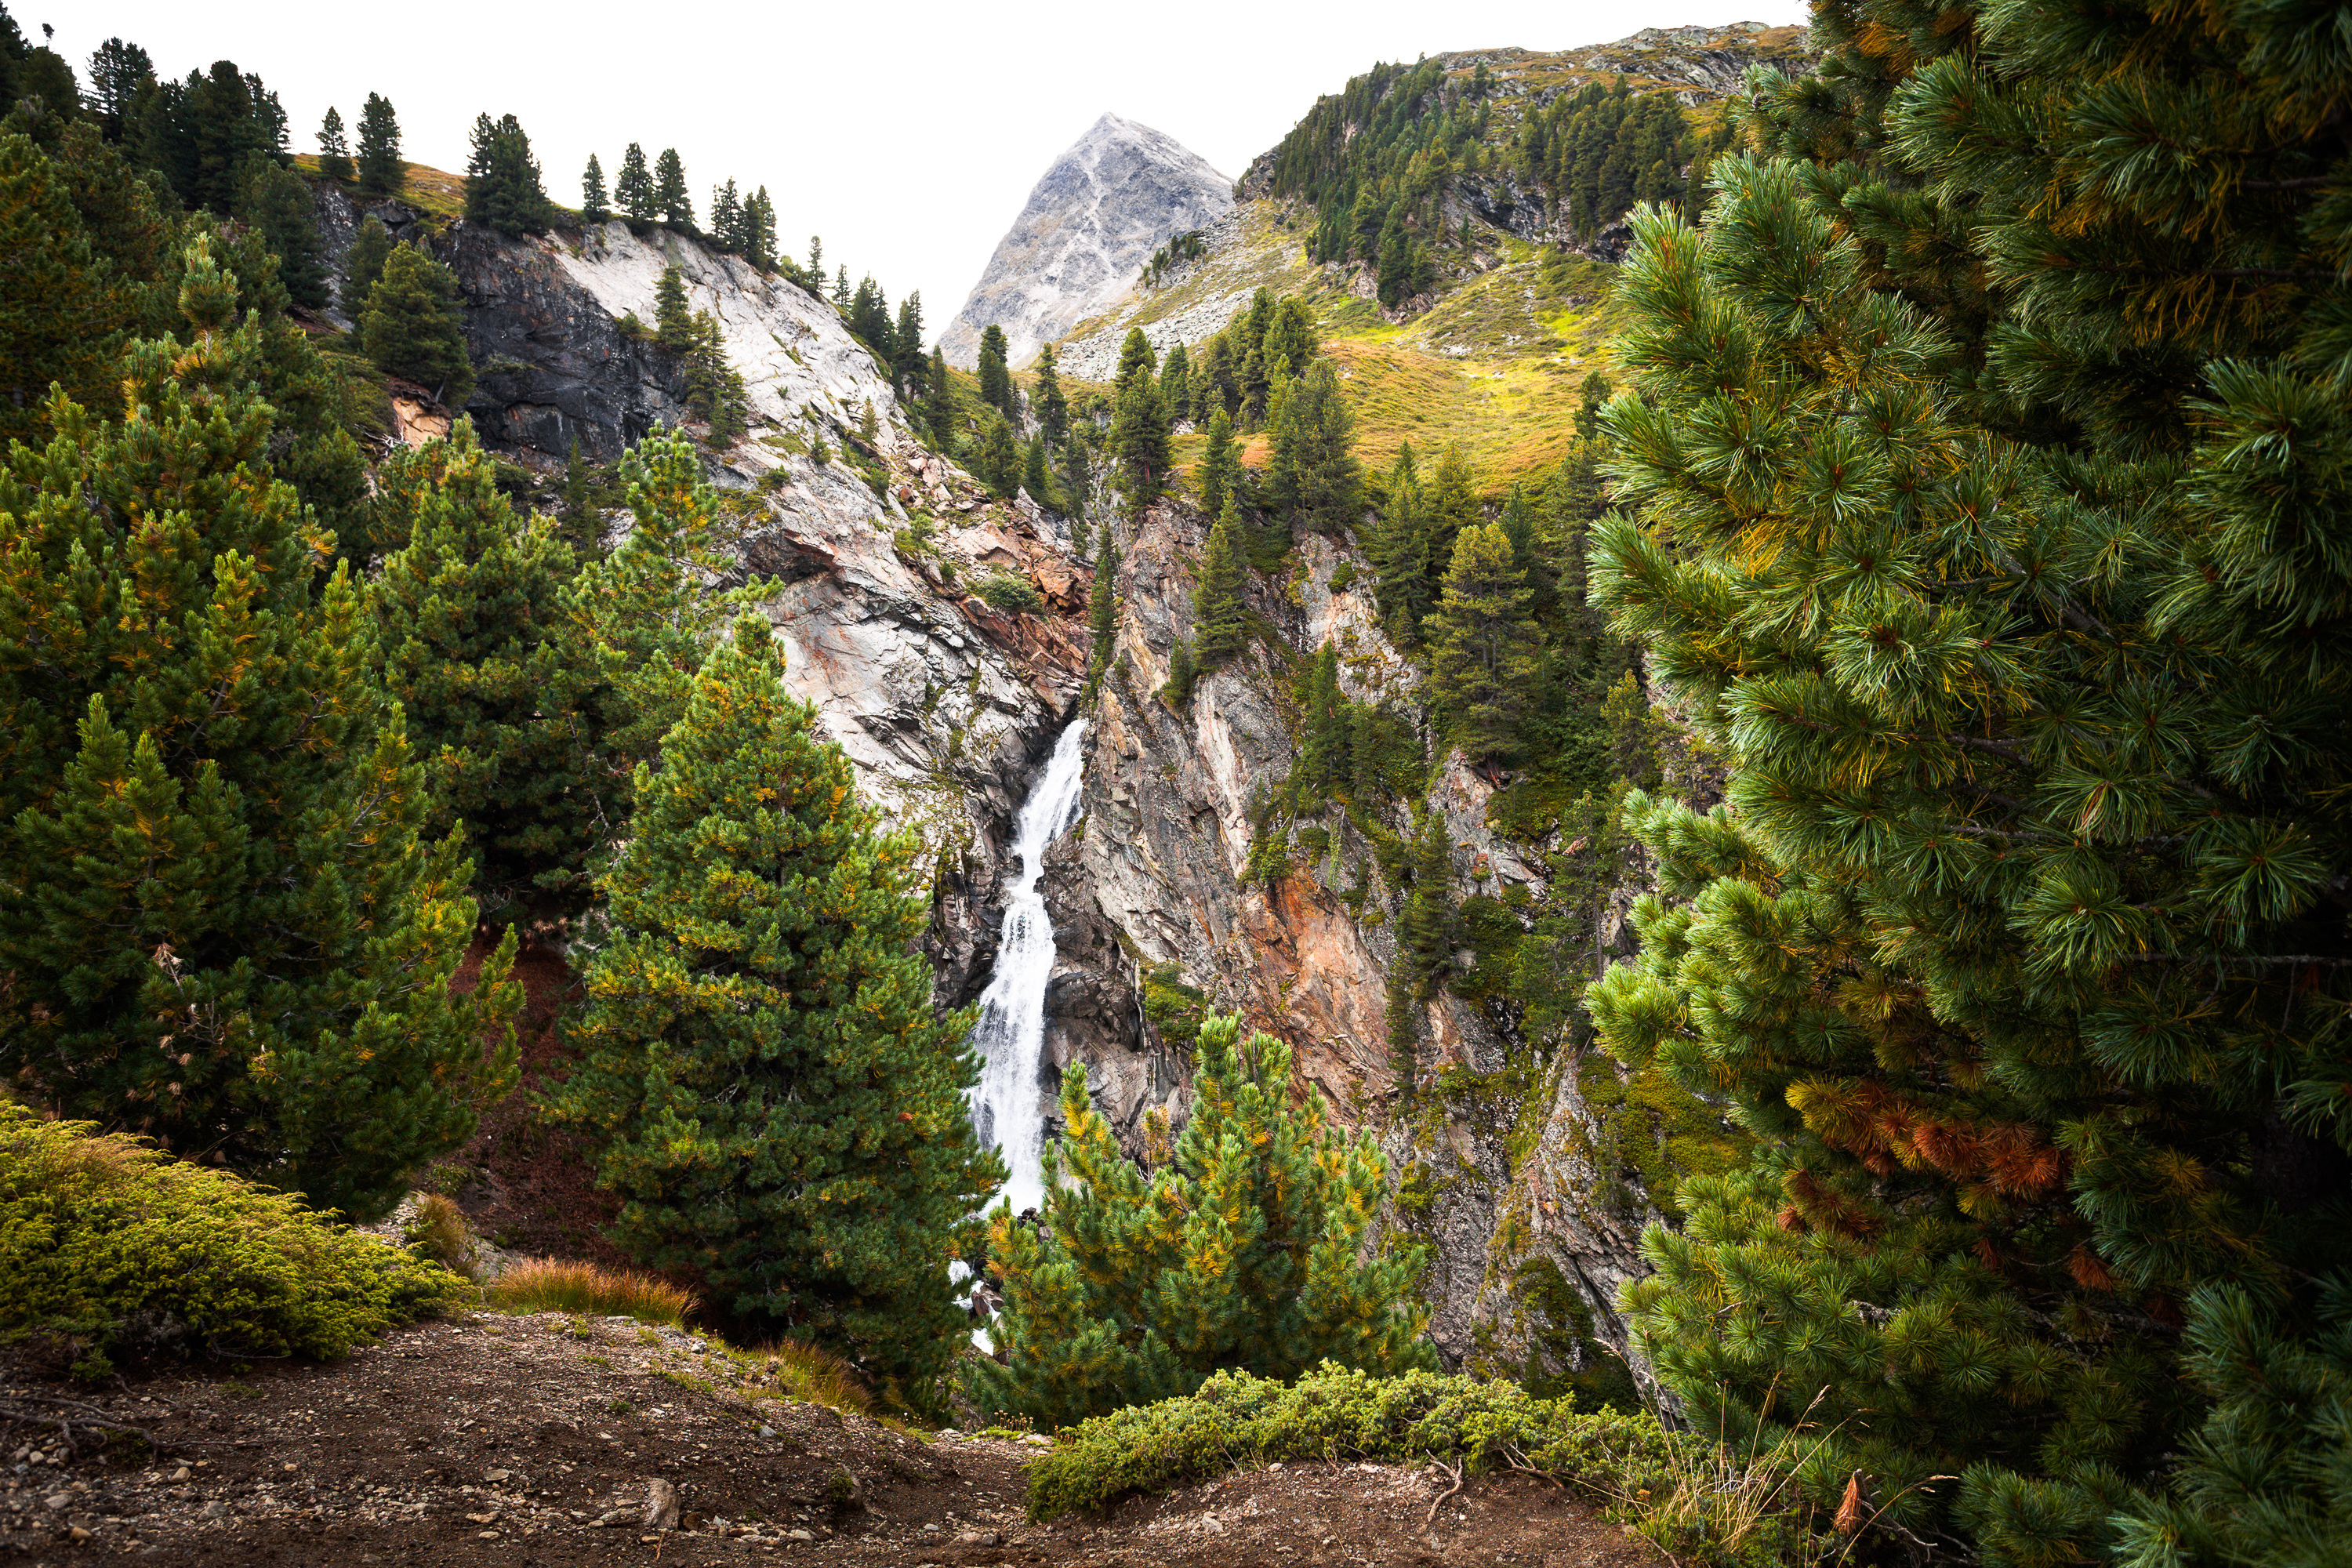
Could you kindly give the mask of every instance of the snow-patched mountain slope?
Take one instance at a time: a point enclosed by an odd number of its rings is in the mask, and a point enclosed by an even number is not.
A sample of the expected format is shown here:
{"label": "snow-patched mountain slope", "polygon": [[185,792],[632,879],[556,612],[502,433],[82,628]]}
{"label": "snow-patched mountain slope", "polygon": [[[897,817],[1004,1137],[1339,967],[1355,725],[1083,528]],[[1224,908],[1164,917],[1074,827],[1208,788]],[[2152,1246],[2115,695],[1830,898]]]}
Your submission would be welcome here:
{"label": "snow-patched mountain slope", "polygon": [[1175,235],[1205,226],[1233,209],[1232,182],[1171,137],[1108,112],[1049,168],[994,252],[982,278],[940,340],[949,361],[966,367],[975,364],[981,331],[992,322],[1005,331],[1012,362],[1016,365],[1123,293],[1154,250]]}

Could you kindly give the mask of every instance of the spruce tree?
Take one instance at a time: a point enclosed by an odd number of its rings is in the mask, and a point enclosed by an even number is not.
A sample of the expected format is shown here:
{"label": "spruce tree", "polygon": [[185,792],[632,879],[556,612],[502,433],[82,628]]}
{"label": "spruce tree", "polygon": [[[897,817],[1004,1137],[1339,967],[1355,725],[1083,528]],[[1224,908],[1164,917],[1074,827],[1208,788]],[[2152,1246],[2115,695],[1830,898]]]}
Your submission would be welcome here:
{"label": "spruce tree", "polygon": [[343,260],[344,275],[338,298],[344,311],[356,322],[365,310],[369,295],[381,277],[395,245],[385,225],[372,214],[363,218]]}
{"label": "spruce tree", "polygon": [[348,184],[353,179],[355,171],[351,157],[345,125],[337,108],[331,105],[326,111],[317,138],[319,149],[319,172],[321,178],[338,184]]}
{"label": "spruce tree", "polygon": [[358,131],[356,166],[358,186],[362,195],[381,199],[398,195],[404,184],[401,134],[393,104],[379,94],[372,92],[367,96]]}
{"label": "spruce tree", "polygon": [[1005,1306],[990,1329],[1002,1360],[971,1359],[971,1394],[983,1409],[1021,1413],[1047,1426],[1066,1426],[1091,1415],[1190,1394],[1215,1371],[1235,1368],[1279,1381],[1327,1362],[1385,1376],[1434,1364],[1411,1288],[1427,1256],[1419,1244],[1370,1249],[1366,1238],[1386,1189],[1386,1164],[1367,1131],[1351,1139],[1325,1124],[1321,1100],[1311,1088],[1294,1107],[1289,1047],[1262,1031],[1243,1039],[1240,1016],[1211,1015],[1199,1026],[1192,1109],[1167,1164],[1149,1173],[1128,1160],[1088,1094],[1083,1064],[1066,1071],[1061,1097],[1065,1132],[1047,1151],[1044,1222],[1034,1229],[1001,1204],[989,1219],[991,1263],[1005,1287]]}
{"label": "spruce tree", "polygon": [[1199,470],[1199,487],[1202,510],[1213,519],[1221,515],[1233,493],[1240,464],[1230,419],[1221,405],[1208,416],[1205,445]]}
{"label": "spruce tree", "polygon": [[381,652],[380,679],[406,716],[408,739],[432,785],[428,838],[461,830],[475,864],[472,889],[487,918],[504,924],[577,912],[586,906],[589,854],[600,844],[596,817],[586,809],[598,748],[589,661],[575,655],[559,598],[574,562],[551,519],[518,517],[496,485],[490,460],[475,441],[470,420],[460,420],[445,450],[432,455],[437,479],[413,491],[416,512],[403,531],[407,545],[389,557],[369,584],[369,605]]}
{"label": "spruce tree", "polygon": [[[373,699],[361,593],[345,567],[327,575],[324,547],[294,489],[271,473],[285,436],[255,386],[268,383],[268,335],[257,312],[236,323],[238,286],[199,240],[180,262],[184,335],[134,342],[119,361],[121,423],[58,402],[47,449],[15,447],[0,480],[0,1065],[16,1097],[55,1112],[149,1134],[185,1157],[212,1159],[365,1218],[388,1211],[418,1165],[466,1140],[480,1104],[512,1084],[512,1043],[491,1049],[519,1000],[503,984],[456,999],[448,989],[475,925],[457,846],[419,843],[428,792],[394,710]],[[511,946],[488,957],[484,973],[503,974]]]}
{"label": "spruce tree", "polygon": [[695,1270],[737,1320],[832,1347],[913,1399],[955,1359],[965,1319],[948,1267],[977,1240],[973,1210],[1003,1178],[1000,1162],[978,1147],[963,1097],[979,1070],[966,1040],[971,1015],[933,1009],[929,969],[914,945],[929,920],[916,837],[884,833],[838,748],[818,738],[814,710],[785,693],[782,653],[765,619],[747,615],[702,667],[656,770],[640,773],[627,849],[600,879],[612,931],[590,963],[579,1069],[560,1092],[560,1112],[602,1138],[599,1180],[623,1198],[614,1236],[648,1265]]}
{"label": "spruce tree", "polygon": [[688,186],[681,160],[674,147],[663,151],[655,163],[650,202],[660,221],[667,226],[690,234],[695,232],[695,216]]}
{"label": "spruce tree", "polygon": [[1213,670],[1245,652],[1248,643],[1247,612],[1242,595],[1247,566],[1242,521],[1230,499],[1209,534],[1192,595],[1192,640],[1198,663],[1203,672]]}
{"label": "spruce tree", "polygon": [[1016,395],[1007,361],[1007,341],[1001,328],[992,322],[982,329],[976,366],[980,395],[983,402],[1003,413],[1008,419],[1019,417]]}
{"label": "spruce tree", "polygon": [[583,174],[581,212],[583,222],[589,225],[600,225],[609,220],[612,215],[604,174],[597,155],[592,152]]}
{"label": "spruce tree", "polygon": [[632,141],[626,147],[614,189],[614,200],[633,228],[640,233],[658,220],[660,210],[656,188],[642,145]]}
{"label": "spruce tree", "polygon": [[403,242],[387,257],[381,279],[370,291],[359,323],[362,342],[371,360],[385,373],[407,378],[430,390],[435,400],[454,408],[463,407],[475,382],[458,316],[459,288],[452,272],[414,245]]}
{"label": "spruce tree", "polygon": [[1400,917],[1396,963],[1402,967],[1407,994],[1418,1002],[1433,995],[1436,984],[1452,964],[1458,913],[1452,894],[1452,846],[1443,816],[1433,809],[1423,811],[1412,843],[1412,888]]}
{"label": "spruce tree", "polygon": [[919,290],[910,292],[901,302],[891,335],[892,349],[889,363],[895,390],[903,399],[908,381],[920,383],[929,367],[922,346],[926,331]]}
{"label": "spruce tree", "polygon": [[1663,893],[1637,914],[1644,952],[1590,996],[1607,1047],[1731,1102],[1759,1142],[1739,1170],[1683,1185],[1689,1228],[1644,1242],[1659,1271],[1630,1296],[1633,1331],[1687,1407],[1768,1442],[1801,1417],[1828,1439],[1801,1478],[1824,1503],[1862,1484],[1895,1526],[1997,1563],[2275,1563],[2322,1562],[2341,1538],[2343,1425],[2320,1388],[2340,1349],[2352,1110],[2340,781],[2352,775],[2342,700],[2352,568],[2334,551],[2352,441],[2342,398],[2341,132],[2325,114],[2344,77],[2287,12],[2132,13],[1965,8],[1937,18],[1872,1],[1815,13],[1824,72],[1759,100],[1759,154],[1716,158],[1704,226],[1644,213],[1616,297],[1633,324],[1612,355],[1632,384],[1601,415],[1622,519],[1594,531],[1594,586],[1732,773],[1727,807],[1706,814],[1637,798],[1627,819],[1660,859]]}
{"label": "spruce tree", "polygon": [[1181,709],[1190,700],[1199,674],[1191,639],[1180,637],[1175,639],[1170,655],[1169,676],[1160,694],[1171,708]]}

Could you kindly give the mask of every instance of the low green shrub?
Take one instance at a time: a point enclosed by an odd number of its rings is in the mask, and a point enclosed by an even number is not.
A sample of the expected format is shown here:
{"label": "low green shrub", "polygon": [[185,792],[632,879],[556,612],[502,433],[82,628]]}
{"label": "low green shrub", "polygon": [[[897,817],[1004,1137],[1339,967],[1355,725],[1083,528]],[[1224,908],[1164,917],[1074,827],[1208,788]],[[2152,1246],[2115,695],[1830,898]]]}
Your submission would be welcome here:
{"label": "low green shrub", "polygon": [[996,572],[973,580],[971,591],[985,603],[1001,611],[1018,614],[1036,614],[1043,610],[1043,598],[1035,587],[1027,578],[1003,572]]}
{"label": "low green shrub", "polygon": [[462,1298],[466,1286],[445,1268],[347,1227],[299,1200],[226,1173],[181,1162],[131,1136],[99,1134],[89,1123],[49,1121],[22,1105],[0,1101],[0,1342],[37,1342],[77,1357],[76,1374],[95,1380],[110,1371],[110,1351],[211,1351],[226,1354],[340,1358],[389,1326],[432,1313]]}
{"label": "low green shrub", "polygon": [[1818,1434],[1794,1434],[1766,1452],[1739,1455],[1694,1433],[1667,1433],[1646,1410],[1579,1412],[1570,1397],[1539,1399],[1514,1384],[1417,1371],[1384,1378],[1328,1362],[1287,1384],[1238,1372],[1220,1372],[1192,1394],[1089,1418],[1069,1429],[1029,1468],[1028,1511],[1037,1521],[1102,1508],[1129,1493],[1166,1490],[1236,1469],[1292,1461],[1444,1462],[1466,1478],[1503,1468],[1548,1476],[1601,1503],[1606,1518],[1627,1522],[1682,1563],[1740,1568],[1816,1561],[1822,1542],[1790,1479]]}
{"label": "low green shrub", "polygon": [[1055,1447],[1030,1467],[1028,1508],[1038,1520],[1101,1507],[1131,1491],[1160,1491],[1235,1468],[1305,1459],[1406,1463],[1435,1458],[1464,1465],[1471,1475],[1508,1464],[1543,1471],[1594,1495],[1612,1500],[1668,1486],[1673,1458],[1666,1436],[1649,1413],[1575,1413],[1568,1400],[1537,1400],[1515,1384],[1420,1372],[1382,1378],[1327,1363],[1288,1384],[1234,1372],[1218,1373],[1193,1394],[1091,1418],[1065,1432]]}

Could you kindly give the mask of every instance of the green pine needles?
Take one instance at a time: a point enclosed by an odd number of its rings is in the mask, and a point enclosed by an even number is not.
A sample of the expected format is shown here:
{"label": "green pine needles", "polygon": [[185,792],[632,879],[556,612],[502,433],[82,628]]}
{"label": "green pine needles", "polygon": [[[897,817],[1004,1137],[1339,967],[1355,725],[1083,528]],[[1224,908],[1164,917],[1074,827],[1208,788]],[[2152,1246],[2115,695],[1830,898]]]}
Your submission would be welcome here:
{"label": "green pine needles", "polygon": [[[520,998],[505,984],[453,998],[448,986],[476,925],[459,845],[419,840],[431,809],[425,769],[412,758],[399,713],[378,697],[362,595],[343,566],[327,577],[328,548],[292,486],[273,476],[269,458],[286,433],[256,391],[268,342],[258,311],[232,327],[238,284],[199,242],[184,258],[185,337],[136,342],[117,365],[128,395],[118,424],[56,397],[47,412],[58,436],[40,452],[17,445],[0,473],[0,1073],[26,1103],[133,1131],[364,1217],[390,1209],[415,1168],[471,1135],[478,1106],[512,1086],[511,1043],[490,1050]],[[512,956],[505,947],[483,969],[503,975]]]}
{"label": "green pine needles", "polygon": [[948,1265],[978,1244],[977,1208],[1003,1180],[1001,1163],[976,1144],[963,1095],[978,1070],[966,1042],[971,1016],[933,1009],[928,965],[912,945],[928,920],[914,837],[880,832],[878,813],[857,798],[848,761],[815,731],[813,710],[784,693],[782,657],[764,619],[746,615],[704,664],[656,770],[640,769],[629,845],[597,883],[608,900],[610,929],[587,965],[588,1009],[577,1033],[583,1065],[559,1093],[558,1110],[604,1141],[600,1178],[624,1198],[614,1234],[646,1264],[698,1270],[726,1309],[752,1331],[814,1337],[917,1400],[954,1357],[961,1318]]}
{"label": "green pine needles", "polygon": [[1386,1165],[1367,1134],[1352,1141],[1328,1128],[1312,1090],[1294,1108],[1289,1047],[1264,1032],[1243,1038],[1239,1016],[1211,1016],[1199,1026],[1192,1110],[1168,1165],[1149,1173],[1127,1160],[1088,1096],[1084,1068],[1073,1068],[1063,1082],[1064,1140],[1045,1152],[1045,1205],[1042,1234],[1000,1205],[989,1223],[992,1264],[1006,1286],[1006,1307],[990,1331],[1005,1361],[971,1363],[973,1396],[986,1408],[1017,1412],[1055,1427],[1128,1405],[1189,1394],[1220,1369],[1285,1381],[1327,1361],[1382,1374],[1431,1366],[1433,1354],[1420,1337],[1427,1314],[1410,1298],[1426,1255],[1414,1246],[1364,1258],[1363,1244],[1385,1188]]}
{"label": "green pine needles", "polygon": [[1594,531],[1595,589],[1732,771],[1727,806],[1707,815],[1636,795],[1626,819],[1661,865],[1661,892],[1635,909],[1643,954],[1589,994],[1601,1039],[1621,1059],[1729,1100],[1758,1143],[1737,1170],[1681,1185],[1687,1226],[1646,1239],[1657,1272],[1628,1294],[1633,1330],[1669,1386],[1739,1433],[1809,1420],[1826,1436],[1802,1479],[1824,1503],[1858,1486],[1893,1525],[1993,1563],[2280,1564],[2341,1560],[2347,1531],[2345,1280],[2352,1276],[2351,817],[2352,575],[2345,155],[2340,18],[2284,10],[1947,9],[1871,0],[1815,13],[1826,70],[1759,100],[1758,154],[1718,159],[1705,227],[1647,213],[1616,295],[1634,323],[1614,352],[1633,384],[1603,410],[1622,517]]}

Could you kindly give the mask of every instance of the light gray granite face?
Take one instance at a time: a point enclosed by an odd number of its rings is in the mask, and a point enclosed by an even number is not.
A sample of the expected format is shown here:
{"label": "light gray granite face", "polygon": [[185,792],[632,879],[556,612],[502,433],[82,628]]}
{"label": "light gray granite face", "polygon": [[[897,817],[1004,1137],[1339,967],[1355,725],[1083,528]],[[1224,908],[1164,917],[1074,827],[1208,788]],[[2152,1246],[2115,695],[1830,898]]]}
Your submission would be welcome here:
{"label": "light gray granite face", "polygon": [[1004,330],[1012,363],[1017,366],[1125,291],[1155,249],[1178,234],[1207,226],[1233,210],[1233,182],[1170,136],[1113,114],[1106,114],[1049,168],[994,252],[982,278],[940,339],[949,361],[968,369],[976,363],[981,331],[992,322]]}

